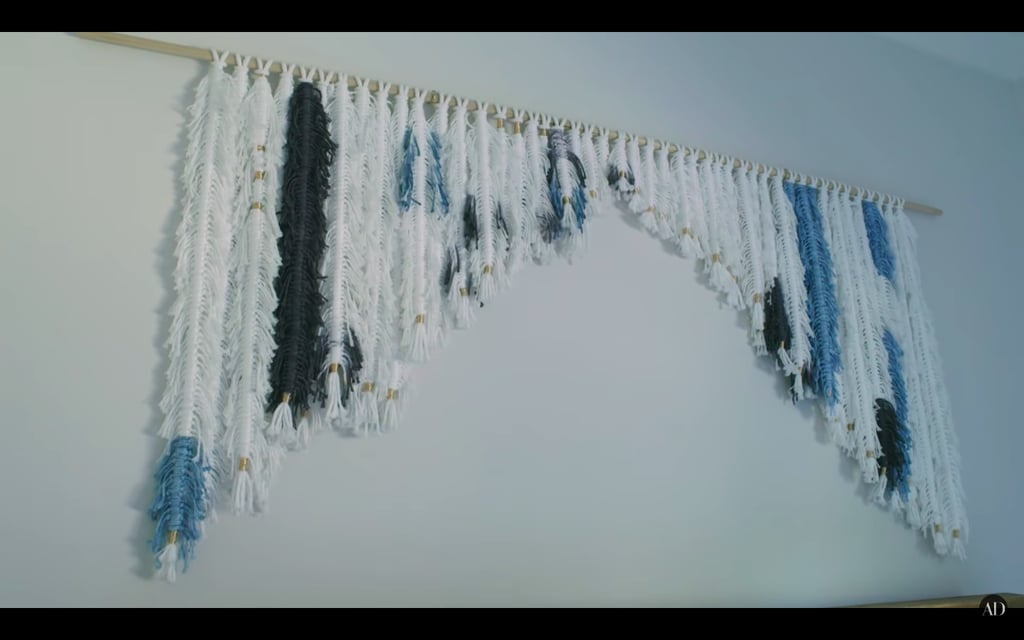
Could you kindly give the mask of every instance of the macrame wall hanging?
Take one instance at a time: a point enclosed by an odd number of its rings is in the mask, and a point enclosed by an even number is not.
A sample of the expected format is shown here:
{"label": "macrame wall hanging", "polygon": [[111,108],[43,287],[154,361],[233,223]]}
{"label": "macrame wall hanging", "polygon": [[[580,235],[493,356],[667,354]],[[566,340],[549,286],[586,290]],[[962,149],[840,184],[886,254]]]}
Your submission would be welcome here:
{"label": "macrame wall hanging", "polygon": [[160,434],[169,444],[157,467],[153,546],[158,574],[172,580],[191,560],[208,516],[218,504],[244,516],[265,511],[274,476],[286,452],[308,446],[313,435],[328,428],[362,436],[396,429],[411,368],[430,359],[453,330],[469,327],[483,307],[509,285],[525,263],[582,256],[589,220],[618,205],[627,206],[651,234],[674,244],[683,258],[699,260],[725,304],[748,312],[752,348],[775,362],[795,402],[816,402],[835,444],[856,461],[876,500],[930,539],[937,554],[964,557],[968,531],[954,429],[929,311],[923,299],[914,235],[902,200],[746,162],[539,115],[391,85],[214,52],[190,110],[169,348],[170,360]]}

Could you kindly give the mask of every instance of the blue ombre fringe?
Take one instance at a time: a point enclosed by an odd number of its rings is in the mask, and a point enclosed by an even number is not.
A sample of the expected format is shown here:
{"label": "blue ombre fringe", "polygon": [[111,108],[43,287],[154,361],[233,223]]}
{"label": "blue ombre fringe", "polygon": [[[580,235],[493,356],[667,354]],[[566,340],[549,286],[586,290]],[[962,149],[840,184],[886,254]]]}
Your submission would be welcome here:
{"label": "blue ombre fringe", "polygon": [[431,130],[429,136],[430,157],[432,162],[427,178],[427,189],[430,195],[429,212],[437,211],[439,200],[441,215],[449,214],[449,198],[444,183],[441,155],[442,146],[437,131]]}
{"label": "blue ombre fringe", "polygon": [[901,470],[896,488],[904,500],[908,499],[909,493],[908,479],[911,473],[911,460],[910,451],[912,447],[911,435],[907,426],[908,422],[908,407],[907,390],[903,373],[902,359],[904,354],[902,349],[891,332],[887,328],[883,335],[883,343],[887,352],[889,372],[894,399],[894,405],[899,424],[899,431],[897,442],[903,452],[906,462],[905,469]]}
{"label": "blue ombre fringe", "polygon": [[586,216],[587,199],[586,190],[582,183],[578,183],[574,190],[574,199],[577,227],[582,232]]}
{"label": "blue ombre fringe", "polygon": [[879,273],[890,281],[894,283],[895,271],[895,259],[889,240],[888,228],[876,203],[868,200],[862,200],[862,207],[868,240],[873,261]]}
{"label": "blue ombre fringe", "polygon": [[[440,209],[442,215],[446,215],[450,208],[449,198],[444,183],[441,160],[441,143],[436,132],[431,130],[428,137],[428,145],[430,153],[427,159],[426,191],[428,200],[427,209],[431,213]],[[420,204],[414,197],[414,178],[413,174],[415,163],[422,152],[410,126],[406,130],[402,144],[402,162],[398,171],[398,201],[401,212],[406,212],[414,205]]]}
{"label": "blue ombre fringe", "polygon": [[419,145],[412,133],[412,127],[408,126],[405,132],[402,143],[402,161],[398,173],[398,200],[400,212],[407,212],[415,202],[414,197],[414,186],[413,169],[416,159],[420,153]]}
{"label": "blue ombre fringe", "polygon": [[829,407],[833,407],[839,402],[838,375],[842,368],[841,351],[838,338],[839,307],[837,302],[832,259],[817,204],[818,194],[816,188],[785,182],[784,190],[793,205],[797,224],[799,250],[805,273],[808,312],[813,332],[811,340],[812,360],[812,384],[817,394],[824,397]]}
{"label": "blue ombre fringe", "polygon": [[155,498],[149,512],[150,516],[157,524],[151,547],[153,553],[158,555],[166,545],[168,534],[173,531],[178,532],[179,558],[183,560],[185,571],[194,552],[194,547],[200,536],[200,523],[205,519],[207,512],[206,475],[214,471],[207,463],[197,439],[193,437],[177,437],[170,442],[167,451],[160,462],[155,477],[157,484]]}
{"label": "blue ombre fringe", "polygon": [[559,222],[563,222],[565,213],[561,186],[557,176],[557,172],[553,164],[549,170],[549,187],[551,200],[555,214]]}

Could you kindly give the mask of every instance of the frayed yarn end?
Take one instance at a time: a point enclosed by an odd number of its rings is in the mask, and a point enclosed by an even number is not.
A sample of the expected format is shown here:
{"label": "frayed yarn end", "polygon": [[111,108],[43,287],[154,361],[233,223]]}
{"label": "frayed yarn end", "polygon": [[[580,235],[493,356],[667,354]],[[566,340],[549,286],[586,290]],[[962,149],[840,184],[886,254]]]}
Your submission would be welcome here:
{"label": "frayed yarn end", "polygon": [[341,376],[339,371],[335,370],[329,372],[327,376],[326,383],[327,398],[326,401],[326,418],[331,421],[336,421],[342,418],[344,407],[342,403],[341,382]]}
{"label": "frayed yarn end", "polygon": [[232,511],[234,515],[254,515],[257,511],[256,503],[255,488],[251,470],[248,468],[236,472],[232,488]]}
{"label": "frayed yarn end", "polygon": [[376,396],[374,383],[365,383],[355,399],[355,427],[353,431],[355,435],[366,435],[371,429],[378,432],[380,428],[380,422],[378,404]]}
{"label": "frayed yarn end", "polygon": [[386,398],[382,404],[380,426],[384,432],[397,431],[400,421],[400,402],[398,389],[387,389]]}
{"label": "frayed yarn end", "polygon": [[157,578],[173,583],[176,581],[179,559],[178,546],[177,542],[164,545],[164,547],[156,557],[156,569],[155,574]]}
{"label": "frayed yarn end", "polygon": [[485,265],[483,272],[481,276],[478,297],[483,304],[491,301],[497,296],[497,282],[489,265]]}
{"label": "frayed yarn end", "polygon": [[279,443],[287,443],[292,439],[294,432],[294,425],[292,411],[290,404],[286,401],[282,401],[277,405],[267,428],[267,437],[270,442]]}
{"label": "frayed yarn end", "polygon": [[416,317],[412,332],[411,341],[407,356],[412,362],[425,362],[429,357],[428,333],[425,316],[421,314]]}

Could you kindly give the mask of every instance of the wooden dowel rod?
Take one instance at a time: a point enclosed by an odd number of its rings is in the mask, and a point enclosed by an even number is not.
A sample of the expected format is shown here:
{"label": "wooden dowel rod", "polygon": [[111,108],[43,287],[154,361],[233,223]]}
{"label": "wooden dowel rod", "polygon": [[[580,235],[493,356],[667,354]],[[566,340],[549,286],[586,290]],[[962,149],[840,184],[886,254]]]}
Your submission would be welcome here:
{"label": "wooden dowel rod", "polygon": [[[88,40],[210,62],[214,61],[212,51],[208,49],[123,34],[115,32],[73,32],[75,36]],[[770,175],[776,175],[780,170],[786,179],[799,175],[786,169],[779,169],[748,161],[734,160],[734,166],[738,168],[746,165],[759,172],[766,172]],[[934,215],[942,215],[942,209],[919,203],[904,201],[904,209]],[[668,144],[670,153],[696,154],[702,159],[708,155],[705,151]],[[852,196],[872,193],[867,190],[832,181],[823,182],[845,187]],[[438,91],[428,91],[427,100],[434,104],[439,104],[441,99]],[[613,140],[620,136],[633,137],[632,134],[616,131],[608,131],[608,138]],[[370,91],[378,91],[382,83],[370,79],[367,83]],[[275,62],[270,67],[271,73],[281,73],[284,68],[282,64]],[[227,58],[227,64],[234,65],[240,61],[238,54],[230,54]],[[360,81],[355,76],[348,76],[348,85],[353,88]],[[470,112],[479,109],[479,102],[470,100],[468,104]],[[341,74],[324,70],[328,77],[333,76],[332,82],[336,82]],[[397,95],[401,88],[393,84],[390,88],[390,95]],[[259,68],[256,59],[251,59],[248,66],[252,69]],[[641,146],[649,143],[648,138],[636,136]],[[488,108],[488,114],[497,114],[496,108],[492,104]],[[502,117],[509,118],[515,114],[509,109]],[[662,149],[662,142],[654,141],[655,149]],[[293,72],[297,77],[301,72],[297,66]],[[579,123],[573,123],[567,126],[584,126]],[[410,89],[411,95],[417,90]],[[883,193],[878,197],[887,197]]]}

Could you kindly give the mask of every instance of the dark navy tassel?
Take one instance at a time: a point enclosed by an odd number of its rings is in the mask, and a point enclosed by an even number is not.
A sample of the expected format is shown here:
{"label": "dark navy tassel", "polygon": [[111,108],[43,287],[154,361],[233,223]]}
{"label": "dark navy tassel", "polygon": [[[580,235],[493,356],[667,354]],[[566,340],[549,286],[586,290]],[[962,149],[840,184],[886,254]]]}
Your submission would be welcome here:
{"label": "dark navy tassel", "polygon": [[463,212],[463,239],[465,250],[470,251],[478,248],[479,240],[479,230],[475,203],[475,199],[473,195],[467,195]]}
{"label": "dark navy tassel", "polygon": [[876,421],[878,426],[878,438],[882,451],[877,462],[880,474],[884,473],[887,482],[886,493],[897,490],[903,501],[909,498],[909,485],[910,465],[909,458],[910,442],[908,429],[898,421],[896,408],[887,400],[878,397],[875,402]]}

